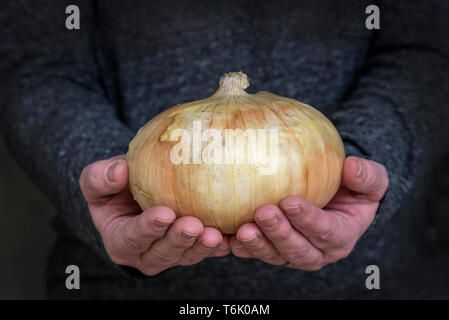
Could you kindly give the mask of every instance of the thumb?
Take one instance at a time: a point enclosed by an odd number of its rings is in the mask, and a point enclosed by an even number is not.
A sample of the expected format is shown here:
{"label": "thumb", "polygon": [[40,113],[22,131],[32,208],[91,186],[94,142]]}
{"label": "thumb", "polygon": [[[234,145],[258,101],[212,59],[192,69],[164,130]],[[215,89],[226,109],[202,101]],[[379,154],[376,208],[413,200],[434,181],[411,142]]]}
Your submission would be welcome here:
{"label": "thumb", "polygon": [[387,190],[388,184],[388,175],[384,166],[376,162],[357,157],[351,156],[345,159],[343,173],[343,184],[349,189],[365,196],[368,200],[377,202],[381,200]]}
{"label": "thumb", "polygon": [[81,174],[79,182],[82,192],[88,204],[98,204],[103,202],[111,196],[120,192],[128,185],[128,169],[123,155],[92,163],[84,168]]}

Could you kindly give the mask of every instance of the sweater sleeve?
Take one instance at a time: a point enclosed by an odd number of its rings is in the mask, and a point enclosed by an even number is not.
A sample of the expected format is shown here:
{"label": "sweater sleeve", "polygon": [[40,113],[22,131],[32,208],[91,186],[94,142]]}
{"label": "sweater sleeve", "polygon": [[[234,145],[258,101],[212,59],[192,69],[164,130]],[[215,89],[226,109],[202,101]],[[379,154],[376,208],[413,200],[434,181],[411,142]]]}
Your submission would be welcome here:
{"label": "sweater sleeve", "polygon": [[[0,38],[2,42],[0,49],[0,127],[7,144],[15,157],[21,165],[54,204],[73,233],[96,252],[107,258],[100,236],[93,224],[86,204],[79,187],[78,180],[83,167],[92,162],[126,152],[132,133],[119,119],[117,106],[108,99],[97,61],[98,55],[95,43],[95,9],[92,1],[55,1],[45,0],[34,2],[17,0],[6,2],[0,11]],[[68,30],[65,23],[67,16],[66,7],[71,4],[77,4],[80,10],[80,29]]]}
{"label": "sweater sleeve", "polygon": [[405,202],[420,176],[429,174],[441,155],[447,152],[449,128],[447,124],[449,119],[449,38],[447,34],[449,27],[449,5],[447,1],[432,0],[424,2],[420,1],[391,1],[379,2],[380,16],[380,28],[372,41],[366,63],[357,81],[355,89],[343,103],[342,108],[331,116],[344,141],[347,154],[360,156],[382,163],[388,170],[390,185],[386,195],[381,204],[375,222],[387,221]]}

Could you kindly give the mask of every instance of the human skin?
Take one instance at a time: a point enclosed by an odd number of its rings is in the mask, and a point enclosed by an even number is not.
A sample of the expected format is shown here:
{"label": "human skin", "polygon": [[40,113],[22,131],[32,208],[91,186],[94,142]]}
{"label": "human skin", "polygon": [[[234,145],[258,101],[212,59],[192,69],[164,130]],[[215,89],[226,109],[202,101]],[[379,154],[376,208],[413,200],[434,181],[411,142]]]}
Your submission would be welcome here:
{"label": "human skin", "polygon": [[388,177],[385,169],[380,163],[356,157],[349,157],[345,159],[341,186],[334,198],[322,209],[316,207],[304,199],[292,196],[285,199],[278,205],[266,205],[258,209],[255,214],[255,222],[242,225],[234,236],[222,235],[218,229],[204,226],[196,217],[187,216],[178,218],[172,209],[162,206],[156,206],[142,212],[128,188],[128,169],[123,154],[112,158],[92,163],[83,169],[79,182],[93,221],[101,236],[106,250],[112,261],[117,264],[131,266],[139,270],[146,275],[155,275],[165,270],[178,265],[191,265],[199,262],[208,257],[223,256],[231,253],[242,258],[256,258],[275,265],[284,264],[289,267],[304,270],[315,271],[330,263],[337,261],[347,256],[352,250],[357,241],[373,221],[379,204],[388,186]]}
{"label": "human skin", "polygon": [[248,223],[240,227],[237,233],[230,240],[232,251],[236,256],[257,258],[274,265],[285,264],[289,267],[309,271],[317,271],[327,264],[335,262],[346,257],[352,250],[358,240],[372,223],[380,202],[388,187],[388,176],[385,167],[376,162],[356,157],[349,157],[345,159],[341,186],[331,201],[322,209],[316,207],[306,200],[301,198],[292,196],[281,201],[280,206],[266,205],[258,209],[255,215],[255,223]]}

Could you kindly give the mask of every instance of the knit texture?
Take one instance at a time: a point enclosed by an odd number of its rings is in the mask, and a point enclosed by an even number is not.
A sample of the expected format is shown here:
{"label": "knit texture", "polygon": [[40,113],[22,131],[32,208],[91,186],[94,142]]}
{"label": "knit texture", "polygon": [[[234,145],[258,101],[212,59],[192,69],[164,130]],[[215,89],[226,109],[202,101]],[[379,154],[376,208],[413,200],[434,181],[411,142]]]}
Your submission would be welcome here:
{"label": "knit texture", "polygon": [[[49,263],[48,292],[50,298],[285,298],[413,298],[444,297],[446,290],[432,228],[433,171],[438,160],[447,150],[449,110],[449,5],[447,1],[296,1],[280,0],[272,2],[254,0],[202,1],[155,0],[149,1],[15,1],[4,3],[0,12],[0,126],[6,141],[17,160],[60,211],[55,226],[59,237]],[[317,108],[332,120],[343,138],[347,155],[360,156],[383,163],[389,172],[390,186],[373,223],[348,257],[317,272],[305,272],[232,256],[209,259],[191,267],[176,267],[152,277],[145,277],[133,269],[114,265],[107,256],[100,237],[92,222],[78,184],[80,172],[89,163],[126,152],[130,141],[140,127],[160,112],[176,104],[207,97],[216,90],[219,76],[229,71],[244,71],[250,78],[249,92],[264,90],[302,101]],[[65,290],[65,266],[76,263],[81,269],[81,290]],[[365,8],[370,4],[378,4],[381,14],[381,30],[365,29]],[[77,4],[81,11],[81,30],[67,30],[65,8],[70,4]],[[381,273],[381,290],[367,290],[365,268],[372,264],[379,266]]]}

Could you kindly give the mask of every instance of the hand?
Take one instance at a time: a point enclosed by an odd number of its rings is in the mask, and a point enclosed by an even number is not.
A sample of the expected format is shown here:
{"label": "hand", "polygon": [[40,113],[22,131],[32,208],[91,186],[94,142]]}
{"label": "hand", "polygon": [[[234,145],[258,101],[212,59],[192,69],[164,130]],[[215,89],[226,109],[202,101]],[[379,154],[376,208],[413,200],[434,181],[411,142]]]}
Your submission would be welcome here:
{"label": "hand", "polygon": [[227,255],[230,251],[229,239],[224,236],[216,228],[206,227],[195,217],[183,217],[176,219],[176,215],[171,209],[161,206],[156,206],[143,212],[133,198],[128,186],[128,169],[123,155],[92,163],[83,170],[80,179],[80,186],[91,214],[93,221],[101,236],[106,250],[113,262],[117,264],[131,266],[136,268],[146,275],[154,275],[174,266],[179,265],[191,265],[199,262],[207,257]]}
{"label": "hand", "polygon": [[324,266],[346,257],[352,250],[357,241],[372,223],[381,200],[388,186],[388,177],[385,169],[380,163],[355,157],[348,157],[344,163],[342,185],[332,200],[322,209],[316,207],[306,200],[301,198],[292,196],[285,199],[280,203],[280,207],[273,205],[264,205],[255,212],[255,223],[248,223],[240,227],[235,236],[231,238],[230,242],[233,254],[240,257],[250,258],[257,258],[271,264],[278,265],[285,264],[292,268],[311,271],[319,270]]}

